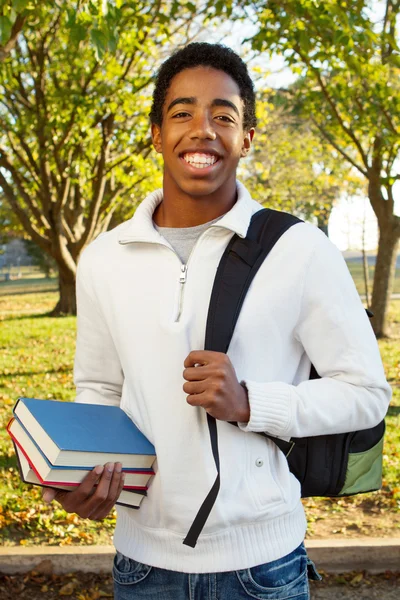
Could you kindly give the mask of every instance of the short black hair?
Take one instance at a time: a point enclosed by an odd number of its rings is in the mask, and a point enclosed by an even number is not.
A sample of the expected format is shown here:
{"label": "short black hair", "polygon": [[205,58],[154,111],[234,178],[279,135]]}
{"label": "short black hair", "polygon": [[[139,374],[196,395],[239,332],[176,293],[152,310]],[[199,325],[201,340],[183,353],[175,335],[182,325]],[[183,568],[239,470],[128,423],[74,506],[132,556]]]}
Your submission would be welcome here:
{"label": "short black hair", "polygon": [[253,83],[249,75],[246,64],[233,50],[220,44],[214,44],[194,42],[172,54],[161,66],[157,74],[150,117],[151,123],[161,126],[162,122],[162,110],[169,87],[174,76],[186,69],[204,66],[223,71],[235,81],[239,88],[244,105],[243,126],[246,131],[256,126],[257,122],[255,111],[255,95]]}

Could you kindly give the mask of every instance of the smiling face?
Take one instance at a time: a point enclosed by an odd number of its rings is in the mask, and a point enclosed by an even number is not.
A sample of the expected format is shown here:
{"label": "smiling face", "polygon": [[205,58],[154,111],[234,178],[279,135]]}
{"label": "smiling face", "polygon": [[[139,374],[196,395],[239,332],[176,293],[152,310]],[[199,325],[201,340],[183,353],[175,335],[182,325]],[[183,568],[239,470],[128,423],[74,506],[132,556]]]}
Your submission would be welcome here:
{"label": "smiling face", "polygon": [[172,79],[163,108],[163,119],[161,127],[153,123],[152,128],[153,143],[156,151],[162,153],[164,161],[164,199],[168,201],[169,197],[179,198],[180,202],[186,199],[209,200],[217,203],[228,210],[236,198],[236,171],[240,158],[246,155],[250,147],[254,130],[243,131],[243,104],[238,86],[234,80],[225,72],[207,67],[196,67],[181,71]]}

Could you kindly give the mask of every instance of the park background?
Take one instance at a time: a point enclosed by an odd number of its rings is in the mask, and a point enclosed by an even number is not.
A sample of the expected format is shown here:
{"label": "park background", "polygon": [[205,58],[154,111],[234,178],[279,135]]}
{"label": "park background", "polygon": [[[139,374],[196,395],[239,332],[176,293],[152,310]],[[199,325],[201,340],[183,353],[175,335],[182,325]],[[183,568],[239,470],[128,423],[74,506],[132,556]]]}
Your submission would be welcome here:
{"label": "park background", "polygon": [[40,491],[20,484],[13,448],[4,430],[18,396],[74,400],[72,373],[75,338],[75,309],[74,280],[80,253],[97,235],[130,217],[145,194],[161,184],[161,165],[150,144],[148,116],[154,75],[161,62],[175,49],[191,41],[221,42],[237,50],[247,63],[256,83],[259,125],[252,153],[241,165],[239,176],[260,203],[294,213],[322,228],[343,251],[363,302],[376,314],[372,321],[379,343],[387,377],[394,391],[387,418],[383,487],[379,492],[344,499],[305,499],[310,537],[399,537],[400,527],[400,267],[397,256],[400,227],[400,62],[399,39],[400,1],[350,1],[318,0],[233,2],[177,1],[70,1],[0,0],[0,228],[2,248],[0,276],[0,520],[2,545],[72,545],[111,543],[115,515],[99,523],[82,520],[61,510],[57,504],[43,504]]}

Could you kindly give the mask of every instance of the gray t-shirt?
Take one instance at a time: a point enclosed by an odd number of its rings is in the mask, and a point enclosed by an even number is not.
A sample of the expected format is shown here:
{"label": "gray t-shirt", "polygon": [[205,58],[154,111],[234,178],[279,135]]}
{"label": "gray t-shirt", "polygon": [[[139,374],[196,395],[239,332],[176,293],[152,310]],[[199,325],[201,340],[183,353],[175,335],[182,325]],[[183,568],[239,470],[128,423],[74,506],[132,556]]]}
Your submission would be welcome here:
{"label": "gray t-shirt", "polygon": [[159,227],[153,221],[153,224],[158,233],[164,237],[172,247],[179,257],[184,265],[186,264],[189,258],[191,252],[197,240],[205,230],[222,218],[222,216],[220,216],[215,219],[206,223],[197,226],[184,228],[179,228]]}

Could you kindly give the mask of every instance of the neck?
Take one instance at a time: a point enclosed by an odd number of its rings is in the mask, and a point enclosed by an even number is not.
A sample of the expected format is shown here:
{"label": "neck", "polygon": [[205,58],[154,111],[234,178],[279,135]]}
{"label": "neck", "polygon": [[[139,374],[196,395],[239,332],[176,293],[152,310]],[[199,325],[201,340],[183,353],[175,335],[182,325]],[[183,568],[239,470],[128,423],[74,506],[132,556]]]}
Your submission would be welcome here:
{"label": "neck", "polygon": [[157,207],[153,215],[153,219],[156,224],[161,227],[168,227],[177,228],[192,227],[206,223],[220,217],[231,209],[237,200],[236,178],[226,184],[211,194],[203,196],[199,195],[193,196],[180,189],[173,189],[164,175],[163,190],[163,200]]}

